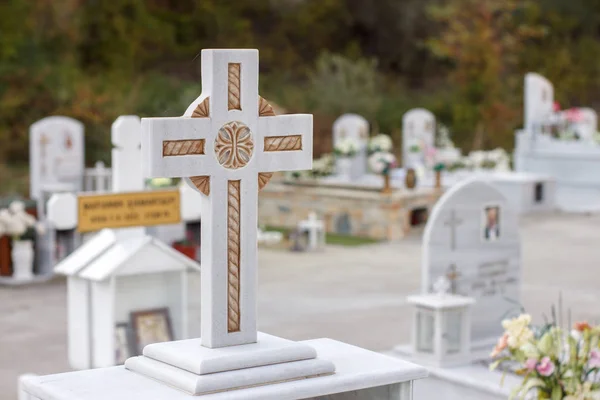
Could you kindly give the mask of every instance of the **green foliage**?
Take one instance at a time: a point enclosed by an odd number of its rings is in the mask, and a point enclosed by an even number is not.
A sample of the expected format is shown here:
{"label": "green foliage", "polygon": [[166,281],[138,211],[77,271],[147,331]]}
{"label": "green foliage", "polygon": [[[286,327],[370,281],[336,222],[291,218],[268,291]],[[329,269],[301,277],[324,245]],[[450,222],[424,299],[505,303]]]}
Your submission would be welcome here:
{"label": "green foliage", "polygon": [[261,95],[288,110],[315,113],[315,154],[331,151],[330,124],[341,113],[357,112],[372,122],[373,131],[388,132],[398,144],[403,113],[414,107],[427,107],[452,131],[455,144],[466,151],[476,148],[513,147],[513,130],[522,124],[522,85],[524,72],[537,71],[555,83],[557,100],[565,107],[600,104],[600,60],[594,55],[600,52],[600,0],[377,0],[253,0],[230,2],[215,0],[185,0],[39,1],[3,0],[0,7],[0,164],[25,165],[28,159],[28,127],[38,119],[52,115],[66,115],[80,120],[86,125],[86,159],[90,162],[110,160],[110,125],[118,115],[179,116],[200,91],[200,68],[199,51],[203,48],[253,47],[261,50]]}
{"label": "green foliage", "polygon": [[312,102],[316,111],[333,115],[338,115],[350,112],[359,113],[368,119],[373,119],[381,101],[381,97],[376,61],[363,59],[351,60],[340,55],[327,53],[323,53],[316,62],[315,71],[310,74],[310,84],[309,89],[312,96]]}

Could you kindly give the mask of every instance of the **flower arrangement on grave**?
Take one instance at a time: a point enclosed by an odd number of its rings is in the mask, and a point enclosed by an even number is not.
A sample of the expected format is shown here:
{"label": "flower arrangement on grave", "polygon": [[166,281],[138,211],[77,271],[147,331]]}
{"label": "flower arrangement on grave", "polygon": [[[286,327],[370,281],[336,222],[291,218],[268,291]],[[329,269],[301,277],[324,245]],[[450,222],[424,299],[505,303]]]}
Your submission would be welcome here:
{"label": "flower arrangement on grave", "polygon": [[335,171],[335,156],[331,153],[326,153],[319,158],[313,160],[313,166],[312,170],[292,171],[287,171],[284,175],[286,180],[291,181],[316,178],[328,176],[332,175]]}
{"label": "flower arrangement on grave", "polygon": [[372,154],[380,152],[387,152],[387,153],[391,152],[393,148],[393,144],[392,140],[387,134],[379,133],[371,138],[368,144],[368,148],[369,154]]}
{"label": "flower arrangement on grave", "polygon": [[358,141],[352,138],[346,137],[348,138],[343,138],[338,141],[334,147],[334,153],[336,157],[343,158],[349,158],[353,157],[358,153],[359,149],[359,145]]}
{"label": "flower arrangement on grave", "polygon": [[522,398],[537,394],[537,399],[564,400],[600,400],[600,325],[593,326],[585,322],[575,323],[572,331],[566,331],[555,322],[547,324],[541,328],[537,329],[531,325],[531,316],[526,313],[519,316],[502,322],[505,332],[490,355],[496,360],[489,368],[495,370],[501,363],[510,362],[518,364],[520,368],[515,372],[523,377],[523,383],[512,391],[511,398]]}
{"label": "flower arrangement on grave", "polygon": [[384,187],[382,191],[384,193],[391,193],[391,187],[390,176],[391,170],[397,166],[397,162],[396,158],[392,153],[386,152],[379,152],[371,155],[368,160],[368,164],[372,172],[376,174],[384,176]]}
{"label": "flower arrangement on grave", "polygon": [[18,279],[26,279],[30,278],[33,272],[33,260],[34,256],[33,245],[33,240],[35,233],[44,234],[45,230],[44,226],[40,223],[31,215],[25,211],[25,204],[21,201],[13,201],[8,208],[0,210],[0,236],[9,235],[12,239],[12,247],[11,254],[13,265],[13,278]]}

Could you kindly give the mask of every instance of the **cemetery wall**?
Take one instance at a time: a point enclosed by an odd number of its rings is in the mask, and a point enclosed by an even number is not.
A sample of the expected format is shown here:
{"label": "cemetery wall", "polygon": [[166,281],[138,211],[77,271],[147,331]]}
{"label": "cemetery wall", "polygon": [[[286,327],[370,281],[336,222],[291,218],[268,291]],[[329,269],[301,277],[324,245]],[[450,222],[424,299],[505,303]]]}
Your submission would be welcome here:
{"label": "cemetery wall", "polygon": [[259,211],[258,220],[261,225],[289,228],[295,228],[298,222],[306,218],[311,211],[317,212],[325,222],[325,228],[328,233],[344,234],[383,240],[401,240],[410,230],[410,213],[416,209],[425,209],[429,212],[442,193],[432,189],[421,189],[413,191],[399,191],[387,196],[376,191],[308,186],[279,183],[271,183],[261,191],[259,199]]}

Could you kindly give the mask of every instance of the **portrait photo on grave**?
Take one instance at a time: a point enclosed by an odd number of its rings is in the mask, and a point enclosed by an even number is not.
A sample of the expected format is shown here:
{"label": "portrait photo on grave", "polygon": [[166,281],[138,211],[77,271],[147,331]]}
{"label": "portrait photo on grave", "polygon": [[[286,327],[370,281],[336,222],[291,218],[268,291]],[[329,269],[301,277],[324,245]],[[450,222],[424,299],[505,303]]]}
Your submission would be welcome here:
{"label": "portrait photo on grave", "polygon": [[135,350],[138,355],[142,354],[143,349],[146,345],[156,343],[171,341],[173,340],[173,336],[169,310],[168,308],[155,309],[136,311],[130,312],[131,325],[133,330],[135,341]]}
{"label": "portrait photo on grave", "polygon": [[116,365],[122,365],[127,359],[133,355],[130,331],[130,324],[126,322],[116,323],[115,332],[115,361]]}
{"label": "portrait photo on grave", "polygon": [[482,219],[482,236],[483,240],[489,242],[499,240],[501,232],[500,229],[500,207],[497,205],[489,205],[484,207]]}

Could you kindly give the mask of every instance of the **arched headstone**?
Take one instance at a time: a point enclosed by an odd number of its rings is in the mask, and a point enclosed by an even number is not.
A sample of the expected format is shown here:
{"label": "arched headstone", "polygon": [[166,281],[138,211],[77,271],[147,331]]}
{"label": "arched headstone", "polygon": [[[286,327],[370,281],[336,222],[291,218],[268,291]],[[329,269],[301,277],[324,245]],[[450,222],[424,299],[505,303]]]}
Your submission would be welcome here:
{"label": "arched headstone", "polygon": [[554,91],[552,83],[542,76],[536,73],[526,73],[525,78],[524,110],[525,130],[530,131],[534,130],[537,126],[547,120],[554,111]]}
{"label": "arched headstone", "polygon": [[[416,108],[410,110],[404,114],[402,124],[403,126],[402,131],[403,165],[404,168],[416,167],[425,163],[425,156],[427,148],[433,148],[435,144],[435,135],[436,123],[435,116],[428,110],[421,108]],[[413,151],[417,148],[413,146],[418,146],[418,151]]]}
{"label": "arched headstone", "polygon": [[352,179],[358,179],[367,173],[367,148],[369,137],[369,123],[365,118],[357,114],[344,114],[335,121],[332,128],[333,134],[333,146],[335,147],[338,141],[345,138],[351,138],[356,140],[359,145],[359,149],[358,154],[352,160],[352,165],[350,174]]}
{"label": "arched headstone", "polygon": [[472,315],[472,340],[474,345],[494,342],[503,332],[501,321],[519,310],[520,294],[521,266],[520,244],[517,215],[512,210],[506,198],[496,189],[487,183],[477,180],[466,180],[454,186],[442,196],[433,209],[423,237],[422,292],[427,293],[432,292],[433,284],[442,275],[451,281],[451,291],[456,294],[472,297],[476,299]]}
{"label": "arched headstone", "polygon": [[44,185],[53,185],[59,183],[67,183],[72,185],[73,192],[81,190],[82,181],[84,173],[84,127],[82,123],[72,118],[60,116],[53,116],[42,119],[31,125],[29,134],[30,146],[30,197],[41,202]]}

